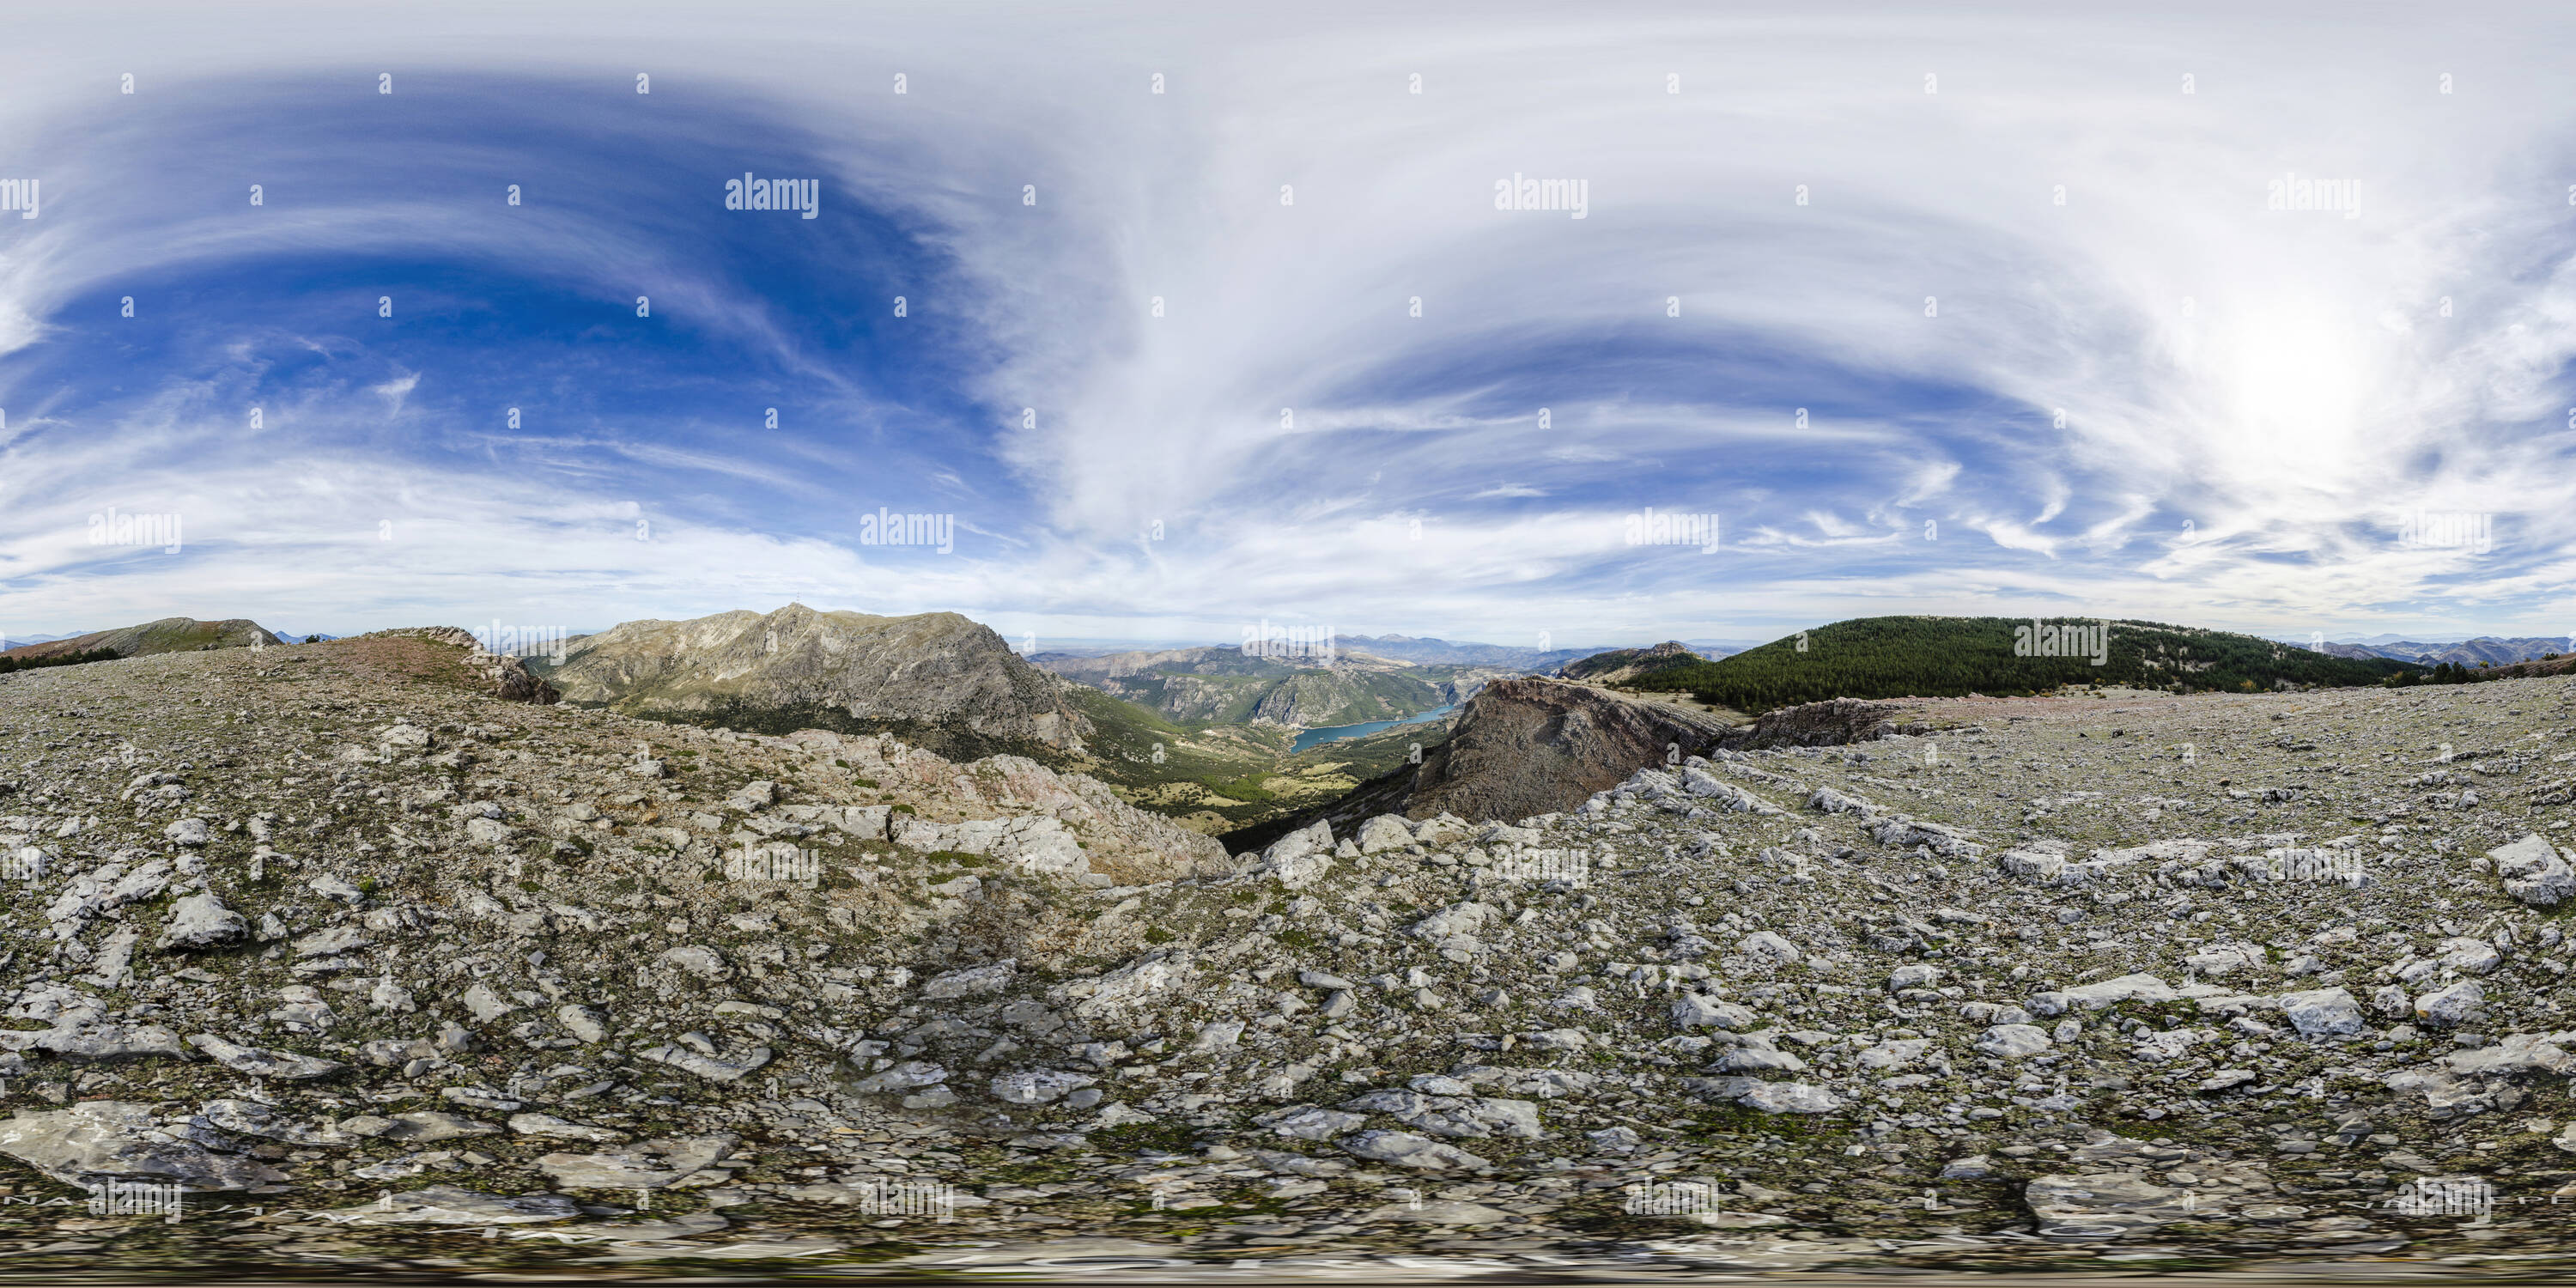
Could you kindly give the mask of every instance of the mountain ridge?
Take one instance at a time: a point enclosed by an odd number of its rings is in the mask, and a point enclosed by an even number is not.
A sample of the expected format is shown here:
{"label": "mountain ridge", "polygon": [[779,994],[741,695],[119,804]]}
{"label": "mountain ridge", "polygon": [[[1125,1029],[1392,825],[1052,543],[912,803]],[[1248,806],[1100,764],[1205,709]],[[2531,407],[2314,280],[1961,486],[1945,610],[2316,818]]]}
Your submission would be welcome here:
{"label": "mountain ridge", "polygon": [[652,718],[778,733],[811,727],[842,733],[892,733],[954,759],[1036,747],[1079,756],[1094,725],[1071,698],[1066,682],[1019,658],[992,629],[953,612],[892,617],[816,610],[795,602],[768,614],[737,610],[684,621],[634,620],[565,643],[562,659],[528,658],[529,668],[562,690],[566,702]]}
{"label": "mountain ridge", "polygon": [[1703,702],[1749,713],[1841,697],[1872,699],[2037,693],[2067,685],[2149,688],[2182,692],[2212,690],[2254,691],[2288,687],[2374,684],[2421,672],[2417,665],[2385,659],[2346,659],[2249,635],[2132,619],[2013,618],[1902,615],[1850,619],[1804,631],[1719,660],[1658,668],[1651,676],[1656,687],[1688,691]]}
{"label": "mountain ridge", "polygon": [[29,643],[0,651],[0,657],[28,659],[106,650],[122,658],[211,648],[264,647],[287,642],[249,619],[202,620],[184,617],[171,617],[129,626]]}
{"label": "mountain ridge", "polygon": [[1346,649],[1325,660],[1248,656],[1235,646],[1204,647],[1083,656],[1040,652],[1030,660],[1061,677],[1084,684],[1185,725],[1264,724],[1293,729],[1320,728],[1407,717],[1460,701],[1489,680],[1517,672],[1513,668],[1414,663]]}

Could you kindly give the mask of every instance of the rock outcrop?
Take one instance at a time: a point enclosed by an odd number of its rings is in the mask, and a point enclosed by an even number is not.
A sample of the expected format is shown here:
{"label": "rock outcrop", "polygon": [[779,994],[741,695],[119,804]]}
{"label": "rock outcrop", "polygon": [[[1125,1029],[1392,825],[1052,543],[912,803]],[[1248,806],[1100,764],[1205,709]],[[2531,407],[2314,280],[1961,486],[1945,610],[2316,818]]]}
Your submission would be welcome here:
{"label": "rock outcrop", "polygon": [[489,652],[479,638],[462,628],[444,627],[401,628],[369,633],[355,638],[362,640],[393,638],[421,638],[465,650],[465,663],[491,696],[506,701],[551,705],[562,700],[557,688],[532,674],[524,658]]}
{"label": "rock outcrop", "polygon": [[1711,716],[1666,704],[1623,698],[1592,687],[1523,677],[1491,683],[1470,702],[1447,742],[1426,751],[1400,812],[1417,819],[1447,813],[1472,821],[1511,820],[1572,808],[1596,792],[1623,781],[1638,768],[1706,752],[1724,736],[1729,726]]}
{"label": "rock outcrop", "polygon": [[1081,753],[1092,726],[1075,704],[1071,685],[1021,659],[989,628],[952,612],[893,617],[816,610],[792,603],[772,613],[731,612],[685,621],[637,621],[569,641],[560,666],[547,659],[529,659],[573,704],[609,708],[620,713],[776,734],[817,727],[847,733],[888,732],[952,758],[967,759],[999,752]]}
{"label": "rock outcrop", "polygon": [[1448,813],[1469,821],[1510,820],[1577,807],[1594,793],[1615,786],[1642,767],[1711,750],[1729,729],[1727,722],[1707,714],[1585,685],[1535,677],[1513,677],[1489,682],[1465,705],[1446,741],[1423,750],[1421,762],[1369,781],[1330,806],[1225,837],[1235,850],[1264,848],[1277,838],[1320,821],[1347,835],[1371,817],[1392,813],[1420,820]]}
{"label": "rock outcrop", "polygon": [[1785,707],[1764,714],[1751,723],[1727,730],[1719,744],[1731,750],[1757,750],[1773,748],[1833,746],[1872,741],[1898,732],[1894,719],[1900,708],[1894,704],[1839,697],[1832,700]]}

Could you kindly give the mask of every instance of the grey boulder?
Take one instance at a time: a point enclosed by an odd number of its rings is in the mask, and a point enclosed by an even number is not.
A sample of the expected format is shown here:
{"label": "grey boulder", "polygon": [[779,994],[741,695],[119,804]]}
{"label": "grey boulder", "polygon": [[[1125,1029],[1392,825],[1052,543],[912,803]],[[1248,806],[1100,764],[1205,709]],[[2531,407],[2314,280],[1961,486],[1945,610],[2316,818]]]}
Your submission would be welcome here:
{"label": "grey boulder", "polygon": [[226,1068],[253,1076],[286,1080],[305,1080],[328,1076],[349,1068],[343,1063],[289,1052],[241,1045],[210,1033],[201,1033],[189,1037],[188,1042]]}
{"label": "grey boulder", "polygon": [[226,906],[211,892],[201,891],[181,897],[173,906],[172,916],[155,943],[156,950],[163,952],[202,949],[239,940],[249,933],[248,923],[242,915]]}
{"label": "grey boulder", "polygon": [[2446,1027],[2455,1026],[2476,1017],[2482,1010],[2484,997],[2483,988],[2474,980],[2465,980],[2434,992],[2429,992],[2415,999],[2414,1008],[2418,1018],[2429,1024]]}
{"label": "grey boulder", "polygon": [[347,1146],[355,1143],[356,1138],[330,1123],[318,1124],[279,1115],[272,1106],[256,1101],[236,1099],[220,1099],[205,1103],[197,1117],[208,1126],[221,1131],[306,1146]]}
{"label": "grey boulder", "polygon": [[739,1139],[727,1133],[705,1137],[650,1140],[626,1150],[587,1154],[552,1153],[539,1158],[538,1165],[558,1186],[574,1189],[654,1189],[666,1187],[704,1170],[729,1154]]}
{"label": "grey boulder", "polygon": [[508,1127],[517,1134],[582,1140],[594,1143],[615,1144],[631,1139],[627,1134],[610,1129],[571,1121],[543,1113],[522,1112],[508,1119]]}
{"label": "grey boulder", "polygon": [[0,1151],[63,1183],[87,1187],[107,1178],[175,1183],[194,1191],[240,1190],[284,1182],[287,1176],[251,1158],[218,1154],[164,1127],[148,1105],[113,1101],[89,1101],[61,1110],[19,1113],[0,1126]]}
{"label": "grey boulder", "polygon": [[493,1195],[443,1185],[386,1197],[377,1201],[323,1214],[336,1225],[434,1225],[485,1226],[534,1223],[568,1219],[582,1215],[573,1199],[545,1193],[513,1197]]}
{"label": "grey boulder", "polygon": [[2526,904],[2539,907],[2552,907],[2576,892],[2576,873],[2548,840],[2536,834],[2527,834],[2513,842],[2486,852],[2503,881],[2504,891]]}
{"label": "grey boulder", "polygon": [[1487,1160],[1450,1145],[1411,1133],[1370,1129],[1345,1138],[1338,1143],[1344,1150],[1363,1159],[1427,1171],[1467,1170],[1482,1169],[1490,1165]]}
{"label": "grey boulder", "polygon": [[738,1061],[721,1060],[681,1046],[665,1045],[638,1052],[639,1057],[674,1067],[706,1080],[725,1083],[735,1082],[767,1064],[774,1054],[768,1046],[756,1047]]}
{"label": "grey boulder", "polygon": [[2345,989],[2339,987],[2281,994],[2279,1002],[2284,1015],[2302,1036],[2346,1035],[2360,1032],[2367,1026],[2358,1003]]}
{"label": "grey boulder", "polygon": [[1746,1030],[1756,1022],[1756,1014],[1742,1005],[1695,993],[1686,993],[1676,998],[1671,1005],[1671,1015],[1676,1028],[1714,1027],[1731,1030]]}
{"label": "grey boulder", "polygon": [[1979,1053],[2003,1059],[2022,1059],[2049,1048],[2052,1044],[2048,1034],[2035,1026],[2023,1024],[2002,1024],[1989,1027],[1974,1045]]}

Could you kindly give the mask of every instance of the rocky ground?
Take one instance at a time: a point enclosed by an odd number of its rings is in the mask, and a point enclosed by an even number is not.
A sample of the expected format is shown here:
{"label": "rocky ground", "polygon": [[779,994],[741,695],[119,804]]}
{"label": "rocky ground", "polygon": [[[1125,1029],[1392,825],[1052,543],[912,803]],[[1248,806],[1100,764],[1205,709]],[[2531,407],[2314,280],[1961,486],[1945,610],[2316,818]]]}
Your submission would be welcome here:
{"label": "rocky ground", "polygon": [[[879,736],[741,736],[496,697],[511,677],[438,637],[129,658],[0,679],[0,842],[18,890],[1,920],[0,1270],[577,1270],[585,1274],[922,1271],[1071,1256],[1343,1276],[1443,1258],[1456,1271],[2200,1270],[2334,1262],[2562,1275],[2576,1193],[2576,1028],[2563,1012],[2573,876],[2558,850],[2576,791],[2565,679],[2393,690],[1898,703],[1873,742],[1731,751],[1647,769],[1574,809],[1508,824],[1383,816],[1238,857],[1081,779],[1009,756],[958,765]],[[140,1192],[144,1214],[88,1212]]]}

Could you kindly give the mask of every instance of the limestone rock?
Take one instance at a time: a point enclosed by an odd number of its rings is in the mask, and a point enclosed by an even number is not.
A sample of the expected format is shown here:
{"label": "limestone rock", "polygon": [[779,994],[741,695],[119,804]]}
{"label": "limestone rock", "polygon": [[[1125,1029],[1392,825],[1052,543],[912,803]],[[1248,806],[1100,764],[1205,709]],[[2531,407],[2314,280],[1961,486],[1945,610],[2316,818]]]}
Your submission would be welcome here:
{"label": "limestone rock", "polygon": [[251,1158],[215,1153],[169,1128],[146,1105],[100,1099],[53,1111],[21,1111],[0,1126],[0,1150],[65,1184],[87,1187],[106,1179],[175,1183],[191,1191],[239,1190],[283,1182],[286,1175]]}
{"label": "limestone rock", "polygon": [[1415,1134],[1373,1128],[1344,1138],[1339,1143],[1344,1150],[1363,1159],[1427,1171],[1478,1170],[1491,1166],[1486,1160],[1456,1147]]}
{"label": "limestone rock", "polygon": [[248,923],[242,915],[228,907],[211,891],[198,891],[181,897],[173,906],[171,916],[155,943],[156,950],[163,952],[205,949],[240,940],[249,933]]}
{"label": "limestone rock", "polygon": [[292,1081],[322,1078],[346,1070],[349,1066],[344,1063],[283,1051],[252,1047],[234,1043],[214,1034],[200,1032],[187,1040],[224,1067],[250,1076]]}
{"label": "limestone rock", "polygon": [[2512,843],[2487,851],[2507,893],[2527,904],[2537,907],[2553,907],[2576,892],[2576,873],[2552,843],[2537,834],[2526,834]]}

